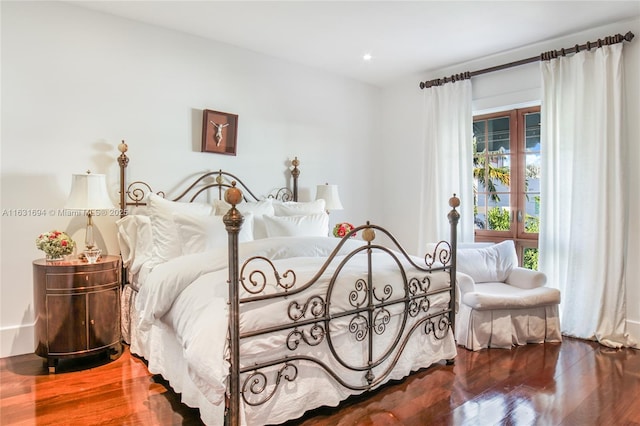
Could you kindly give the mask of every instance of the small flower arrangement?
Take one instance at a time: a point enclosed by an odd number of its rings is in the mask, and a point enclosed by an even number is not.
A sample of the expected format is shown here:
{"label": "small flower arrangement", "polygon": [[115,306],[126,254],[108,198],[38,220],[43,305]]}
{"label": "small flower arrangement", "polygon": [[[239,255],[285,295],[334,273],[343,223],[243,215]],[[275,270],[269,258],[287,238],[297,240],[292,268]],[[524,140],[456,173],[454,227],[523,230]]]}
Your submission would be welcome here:
{"label": "small flower arrangement", "polygon": [[40,234],[36,240],[36,247],[44,252],[49,258],[61,258],[61,257],[72,253],[76,244],[66,233],[55,230],[41,234]]}
{"label": "small flower arrangement", "polygon": [[[345,222],[341,223],[337,223],[333,229],[333,235],[336,237],[342,238],[343,237],[349,233],[355,228],[352,224]],[[355,237],[357,233],[353,233],[352,232],[351,237]]]}

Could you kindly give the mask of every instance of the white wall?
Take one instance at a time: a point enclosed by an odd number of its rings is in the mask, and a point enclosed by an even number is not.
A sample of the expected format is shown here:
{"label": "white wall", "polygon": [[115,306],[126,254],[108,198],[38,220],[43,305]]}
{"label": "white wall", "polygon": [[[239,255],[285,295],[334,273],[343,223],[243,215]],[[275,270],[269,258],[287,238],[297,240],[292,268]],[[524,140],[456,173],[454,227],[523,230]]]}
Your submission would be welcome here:
{"label": "white wall", "polygon": [[[640,181],[640,119],[640,33],[640,19],[636,19],[616,23],[559,39],[553,40],[449,68],[402,78],[385,88],[382,99],[384,121],[386,125],[382,128],[383,139],[393,140],[394,145],[383,144],[378,160],[386,165],[384,185],[385,197],[383,223],[405,223],[398,233],[398,237],[417,250],[418,238],[414,231],[418,225],[418,208],[424,127],[423,91],[418,88],[419,82],[467,71],[473,71],[538,55],[542,52],[571,46],[618,33],[624,34],[630,30],[637,36],[632,43],[625,43],[626,111],[627,152],[630,172],[628,193],[629,203],[630,237],[626,260],[628,327],[636,341],[640,341],[640,245],[640,191],[637,186]],[[541,96],[541,82],[538,62],[472,78],[474,110],[479,112],[539,103]],[[445,216],[449,208],[444,200],[434,200],[443,203],[442,210]]]}
{"label": "white wall", "polygon": [[[2,120],[1,139],[1,208],[0,283],[0,357],[33,352],[33,324],[32,261],[43,256],[35,247],[35,237],[41,232],[56,228],[69,231],[75,239],[83,240],[84,217],[73,219],[54,215],[19,217],[10,215],[11,209],[62,209],[68,194],[72,173],[106,173],[113,202],[118,200],[117,144],[124,138],[129,145],[131,179],[147,179],[157,189],[171,188],[179,179],[198,171],[224,169],[240,175],[259,194],[285,184],[287,161],[297,155],[301,161],[301,199],[315,198],[315,185],[327,182],[339,185],[345,210],[331,213],[331,222],[379,220],[368,213],[376,211],[367,192],[373,173],[368,152],[378,136],[377,120],[380,90],[368,85],[207,40],[55,2],[2,2],[1,7]],[[239,114],[237,157],[200,152],[201,121],[203,108]],[[101,241],[110,253],[118,253],[113,217],[96,219]]]}

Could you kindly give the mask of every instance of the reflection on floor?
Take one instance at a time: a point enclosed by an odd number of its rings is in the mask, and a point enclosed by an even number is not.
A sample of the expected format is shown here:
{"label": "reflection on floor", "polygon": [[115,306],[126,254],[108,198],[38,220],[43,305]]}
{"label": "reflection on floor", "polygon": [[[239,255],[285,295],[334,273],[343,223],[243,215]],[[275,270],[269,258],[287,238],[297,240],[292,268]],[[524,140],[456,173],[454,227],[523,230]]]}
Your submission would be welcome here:
{"label": "reflection on floor", "polygon": [[[405,380],[392,383],[364,397],[356,397],[346,401],[337,408],[322,408],[306,414],[303,418],[288,422],[285,426],[350,425],[503,425],[640,425],[640,351],[632,349],[611,350],[594,342],[566,338],[561,344],[532,344],[507,350],[491,349],[472,352],[460,347],[455,365],[438,364],[415,373]],[[43,360],[33,354],[0,359],[0,425],[30,424],[72,424],[201,425],[198,411],[185,406],[162,378],[149,373],[144,362],[126,351],[117,361],[108,362],[102,358],[62,361],[57,374],[49,375]]]}

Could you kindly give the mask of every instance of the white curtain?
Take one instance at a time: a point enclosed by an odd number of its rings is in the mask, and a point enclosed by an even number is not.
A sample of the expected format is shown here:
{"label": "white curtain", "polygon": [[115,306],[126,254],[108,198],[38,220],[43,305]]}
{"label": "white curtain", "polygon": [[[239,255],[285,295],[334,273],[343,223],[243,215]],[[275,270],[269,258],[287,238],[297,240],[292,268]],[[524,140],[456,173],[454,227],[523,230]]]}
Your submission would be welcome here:
{"label": "white curtain", "polygon": [[560,317],[563,334],[597,341],[609,347],[630,346],[634,344],[626,331],[625,282],[625,254],[628,235],[626,181],[622,127],[623,76],[622,43],[541,62],[543,89],[541,114],[542,128],[542,155],[540,254],[540,269],[547,274],[549,285],[556,286],[561,290],[562,298]]}
{"label": "white curtain", "polygon": [[425,140],[421,188],[418,253],[423,254],[428,243],[450,239],[450,225],[446,216],[450,209],[448,199],[455,193],[461,200],[459,211],[461,216],[457,231],[459,242],[472,242],[473,238],[472,143],[473,132],[472,125],[472,96],[471,83],[468,79],[430,88],[424,90],[426,117]]}

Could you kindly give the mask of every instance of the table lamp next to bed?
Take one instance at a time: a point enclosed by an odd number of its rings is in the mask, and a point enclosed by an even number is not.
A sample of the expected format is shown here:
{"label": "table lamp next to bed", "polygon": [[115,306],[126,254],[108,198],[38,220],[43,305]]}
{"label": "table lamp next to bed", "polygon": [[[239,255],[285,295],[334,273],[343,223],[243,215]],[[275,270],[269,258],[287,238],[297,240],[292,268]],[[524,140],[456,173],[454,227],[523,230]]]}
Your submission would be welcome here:
{"label": "table lamp next to bed", "polygon": [[96,245],[94,238],[92,216],[96,210],[102,210],[113,209],[114,206],[108,194],[106,183],[106,179],[104,174],[93,174],[89,171],[85,174],[74,174],[72,178],[72,184],[70,193],[65,208],[71,210],[84,211],[87,215],[87,220],[85,242],[85,248],[82,254],[89,263],[95,263],[102,251]]}

